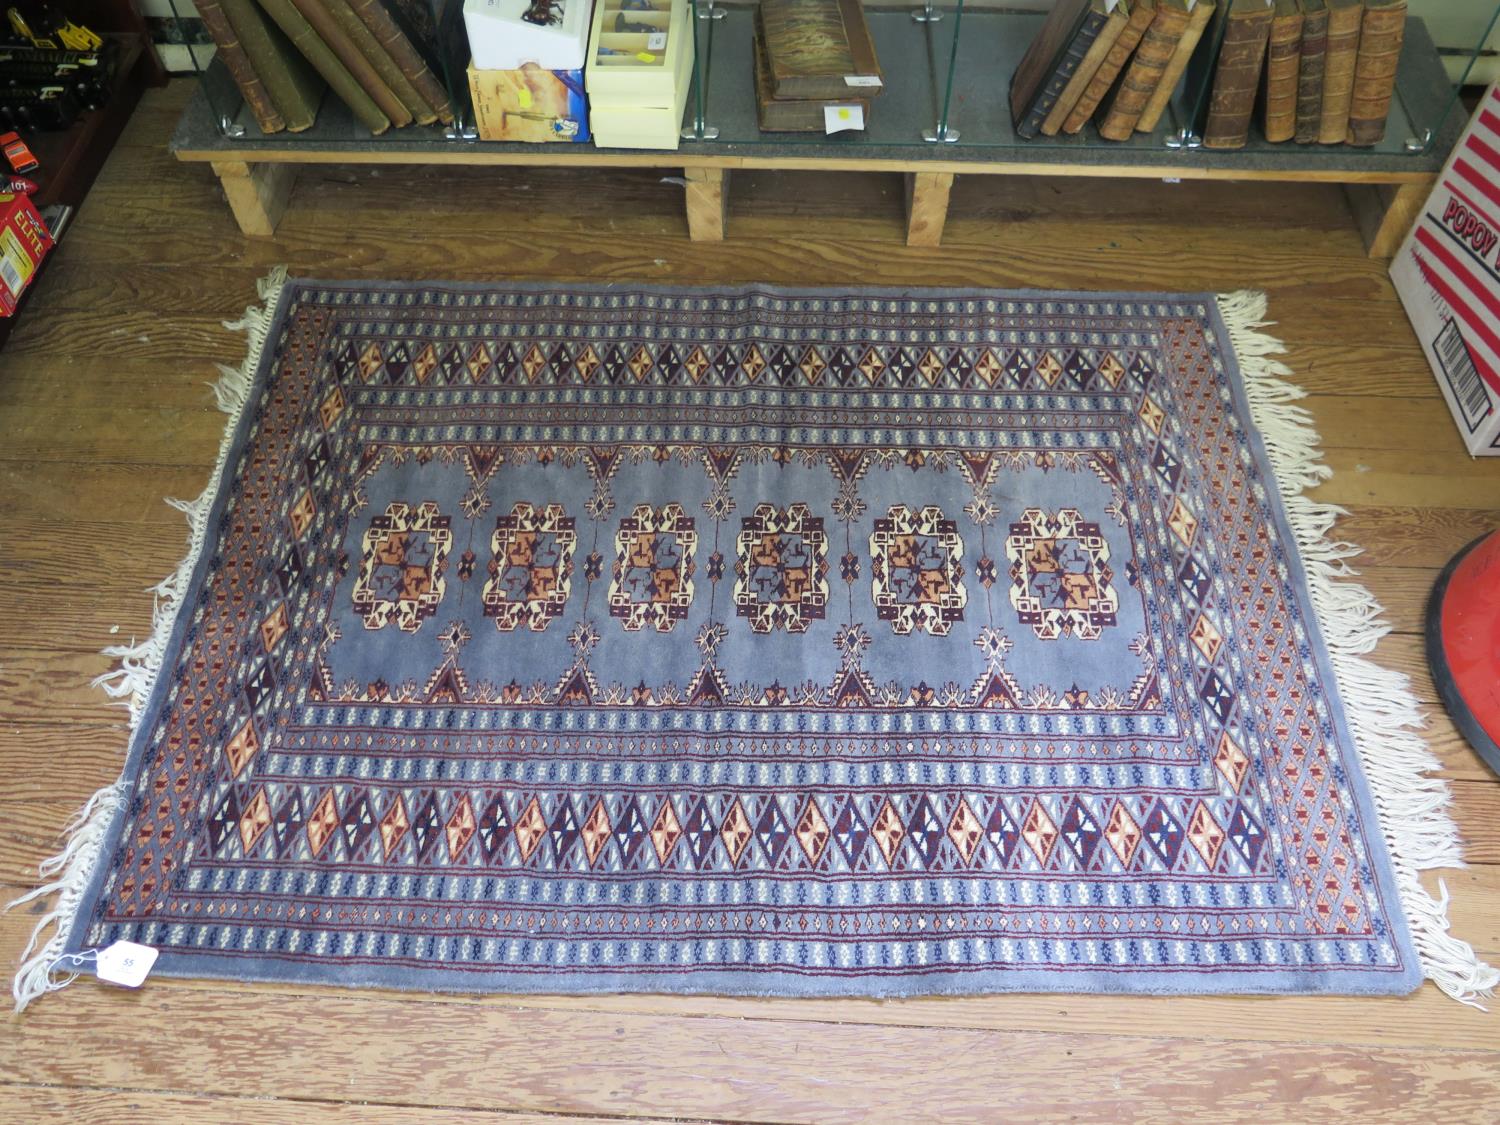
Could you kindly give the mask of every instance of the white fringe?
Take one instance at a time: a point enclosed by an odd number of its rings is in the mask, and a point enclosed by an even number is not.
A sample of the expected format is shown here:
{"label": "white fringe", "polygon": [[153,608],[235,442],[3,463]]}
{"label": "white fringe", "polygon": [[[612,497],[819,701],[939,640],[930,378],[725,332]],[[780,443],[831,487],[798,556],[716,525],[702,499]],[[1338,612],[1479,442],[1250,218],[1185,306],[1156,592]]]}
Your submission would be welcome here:
{"label": "white fringe", "polygon": [[1306,392],[1282,378],[1292,372],[1273,356],[1286,349],[1264,331],[1267,301],[1264,293],[1244,291],[1219,296],[1218,301],[1242,373],[1253,419],[1265,442],[1295,538],[1343,704],[1394,867],[1398,891],[1426,976],[1452,997],[1479,1008],[1500,983],[1500,972],[1479,961],[1471,945],[1448,934],[1448,892],[1441,880],[1436,900],[1418,881],[1417,871],[1463,866],[1457,830],[1448,813],[1449,795],[1445,781],[1430,774],[1441,767],[1418,732],[1424,722],[1407,677],[1365,659],[1389,629],[1372,594],[1352,579],[1357,573],[1348,562],[1360,549],[1331,535],[1342,508],[1308,499],[1303,492],[1333,475],[1319,453],[1320,440],[1307,409],[1294,404]]}
{"label": "white fringe", "polygon": [[[166,502],[184,513],[188,523],[188,553],[174,572],[150,591],[154,594],[151,635],[143,641],[105,648],[103,653],[117,661],[117,667],[94,681],[112,697],[123,700],[129,710],[133,734],[148,703],[169,639],[203,546],[208,520],[239,418],[255,376],[286,275],[285,267],[277,267],[256,284],[262,304],[249,306],[238,320],[223,322],[228,329],[247,333],[247,355],[238,369],[219,365],[219,379],[211,385],[218,408],[228,416],[214,470],[204,491],[193,501],[171,499]],[[40,995],[67,986],[78,974],[56,971],[116,814],[127,801],[124,777],[98,790],[64,832],[66,842],[61,852],[39,865],[44,884],[8,904],[7,909],[56,894],[52,908],[39,920],[27,945],[12,989],[18,1013]]]}

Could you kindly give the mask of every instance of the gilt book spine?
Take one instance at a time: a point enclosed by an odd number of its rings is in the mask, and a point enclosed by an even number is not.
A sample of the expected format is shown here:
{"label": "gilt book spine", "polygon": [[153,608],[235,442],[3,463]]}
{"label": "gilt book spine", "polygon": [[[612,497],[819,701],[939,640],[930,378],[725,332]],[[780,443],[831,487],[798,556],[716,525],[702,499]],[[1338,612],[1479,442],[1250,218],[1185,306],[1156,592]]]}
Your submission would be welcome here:
{"label": "gilt book spine", "polygon": [[432,107],[420,96],[388,53],[379,43],[364,23],[355,13],[347,0],[321,0],[341,30],[375,70],[381,80],[401,104],[413,120],[421,124],[429,124],[437,119]]}
{"label": "gilt book spine", "polygon": [[291,0],[258,0],[261,6],[326,82],[338,97],[346,103],[357,118],[376,135],[389,129],[391,121],[308,22]]}
{"label": "gilt book spine", "polygon": [[223,11],[218,0],[201,0],[195,5],[206,29],[215,43],[217,55],[224,63],[262,132],[268,134],[284,131],[286,124],[244,50],[227,16]]}
{"label": "gilt book spine", "polygon": [[1303,32],[1299,63],[1297,114],[1294,139],[1298,144],[1316,143],[1320,126],[1327,41],[1328,12],[1323,0],[1300,0],[1304,15]]}
{"label": "gilt book spine", "polygon": [[1295,137],[1299,83],[1299,68],[1304,17],[1297,0],[1276,0],[1271,21],[1267,45],[1264,116],[1264,129],[1266,141],[1283,142]]}
{"label": "gilt book spine", "polygon": [[1041,126],[1041,133],[1048,136],[1056,135],[1088,85],[1128,24],[1129,13],[1125,3],[1121,2],[1115,6],[1074,73]]}
{"label": "gilt book spine", "polygon": [[1157,87],[1148,101],[1135,127],[1138,132],[1152,132],[1157,126],[1176,88],[1192,57],[1215,10],[1215,4],[1209,0],[1199,0],[1191,11],[1189,22]]}
{"label": "gilt book spine", "polygon": [[1073,37],[1036,93],[1025,115],[1016,127],[1017,134],[1027,140],[1037,136],[1048,115],[1053,109],[1107,20],[1107,16],[1101,11],[1089,10]]}
{"label": "gilt book spine", "polygon": [[350,7],[376,38],[440,121],[450,125],[455,117],[447,91],[432,71],[428,63],[396,22],[380,0],[349,0]]}
{"label": "gilt book spine", "polygon": [[1217,149],[1242,148],[1247,142],[1265,57],[1273,12],[1270,0],[1233,0],[1228,15],[1223,42],[1215,68],[1207,121],[1203,137],[1205,147]]}
{"label": "gilt book spine", "polygon": [[1323,98],[1320,114],[1318,141],[1324,144],[1342,144],[1347,137],[1363,11],[1362,0],[1326,0],[1329,10]]}
{"label": "gilt book spine", "polygon": [[1158,86],[1189,23],[1190,14],[1183,0],[1159,0],[1155,16],[1123,77],[1108,111],[1099,128],[1100,136],[1122,142],[1130,137],[1150,98]]}
{"label": "gilt book spine", "polygon": [[1064,120],[1062,131],[1069,134],[1077,134],[1092,116],[1139,44],[1155,17],[1155,0],[1135,0],[1126,26],[1085,88],[1078,101]]}
{"label": "gilt book spine", "polygon": [[1376,144],[1383,138],[1403,42],[1407,8],[1407,0],[1367,0],[1364,13],[1354,75],[1347,140],[1350,145],[1367,146]]}
{"label": "gilt book spine", "polygon": [[402,126],[412,123],[412,115],[383,81],[376,70],[338,25],[324,0],[291,0],[294,5],[319,37],[372,99],[393,125]]}

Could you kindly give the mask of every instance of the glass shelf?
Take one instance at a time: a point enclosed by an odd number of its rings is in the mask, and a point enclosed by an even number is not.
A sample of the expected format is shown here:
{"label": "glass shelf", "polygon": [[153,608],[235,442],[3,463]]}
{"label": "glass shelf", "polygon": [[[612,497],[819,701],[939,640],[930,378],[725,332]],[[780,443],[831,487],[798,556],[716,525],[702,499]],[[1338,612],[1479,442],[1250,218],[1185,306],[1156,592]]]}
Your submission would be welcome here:
{"label": "glass shelf", "polygon": [[[963,2],[866,9],[885,84],[872,103],[866,129],[835,134],[760,132],[756,114],[753,77],[753,4],[692,0],[696,55],[679,150],[683,155],[791,156],[880,160],[1162,166],[1258,169],[1435,170],[1466,118],[1457,91],[1420,19],[1410,18],[1385,139],[1373,148],[1266,143],[1256,121],[1247,147],[1230,151],[1194,148],[1211,81],[1206,66],[1201,80],[1184,77],[1157,129],[1118,143],[1102,139],[1090,123],[1079,134],[1018,138],[1007,110],[1009,78],[1042,22],[1042,13],[966,8]],[[174,147],[193,151],[320,148],[331,153],[382,150],[420,154],[466,148],[478,153],[532,154],[562,161],[604,151],[589,144],[518,145],[476,140],[467,76],[468,52],[460,0],[406,0],[440,9],[436,38],[441,50],[434,70],[445,85],[458,117],[452,126],[407,126],[373,137],[334,95],[325,93],[315,126],[301,133],[262,134],[223,64],[216,60],[201,72],[202,97],[185,117]],[[1497,3],[1473,49],[1476,58],[1500,14]],[[1200,52],[1215,47],[1206,34]]]}

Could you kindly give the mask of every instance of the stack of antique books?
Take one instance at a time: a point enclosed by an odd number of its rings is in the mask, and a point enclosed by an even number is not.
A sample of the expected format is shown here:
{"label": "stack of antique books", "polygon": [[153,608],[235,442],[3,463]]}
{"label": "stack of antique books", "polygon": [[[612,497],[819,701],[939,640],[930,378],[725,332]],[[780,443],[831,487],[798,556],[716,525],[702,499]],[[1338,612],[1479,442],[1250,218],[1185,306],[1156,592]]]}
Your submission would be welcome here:
{"label": "stack of antique books", "polygon": [[1193,90],[1212,83],[1202,121],[1184,123],[1201,130],[1206,147],[1228,149],[1245,146],[1258,106],[1266,141],[1374,146],[1383,138],[1404,34],[1407,0],[1058,0],[1013,76],[1010,107],[1016,131],[1023,138],[1078,132],[1093,118],[1102,137],[1119,142],[1156,129],[1184,74]]}
{"label": "stack of antique books", "polygon": [[883,80],[860,0],[763,0],[757,9],[754,42],[755,92],[760,130],[776,132],[829,132],[847,128],[863,128],[868,122],[872,99],[882,92]]}
{"label": "stack of antique books", "polygon": [[302,131],[313,125],[325,83],[375,135],[408,124],[452,123],[453,113],[447,90],[436,73],[438,15],[427,0],[198,0],[196,9],[217,46],[217,52],[263,132]]}

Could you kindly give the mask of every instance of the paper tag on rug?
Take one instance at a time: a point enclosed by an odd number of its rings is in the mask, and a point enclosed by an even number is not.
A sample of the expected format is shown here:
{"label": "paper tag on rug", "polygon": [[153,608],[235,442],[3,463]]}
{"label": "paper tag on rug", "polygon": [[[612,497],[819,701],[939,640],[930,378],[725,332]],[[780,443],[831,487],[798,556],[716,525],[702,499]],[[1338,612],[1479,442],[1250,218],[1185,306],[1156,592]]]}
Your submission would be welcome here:
{"label": "paper tag on rug", "polygon": [[129,988],[138,988],[145,980],[159,955],[159,951],[152,947],[128,941],[117,941],[99,952],[97,956],[96,975],[99,980]]}

